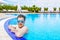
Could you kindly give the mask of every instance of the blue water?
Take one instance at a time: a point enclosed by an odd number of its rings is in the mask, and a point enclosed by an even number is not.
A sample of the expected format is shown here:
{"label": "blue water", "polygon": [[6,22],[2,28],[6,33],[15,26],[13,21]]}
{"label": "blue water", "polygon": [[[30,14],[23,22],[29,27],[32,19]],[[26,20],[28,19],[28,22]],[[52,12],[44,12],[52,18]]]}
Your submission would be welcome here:
{"label": "blue water", "polygon": [[[28,28],[28,33],[25,35],[23,36],[28,40],[60,40],[60,14],[56,15],[58,14],[27,14],[25,15],[26,17],[25,26],[29,27]],[[18,24],[17,23],[17,19],[15,18],[13,19],[11,19],[9,23],[9,24],[14,25]]]}

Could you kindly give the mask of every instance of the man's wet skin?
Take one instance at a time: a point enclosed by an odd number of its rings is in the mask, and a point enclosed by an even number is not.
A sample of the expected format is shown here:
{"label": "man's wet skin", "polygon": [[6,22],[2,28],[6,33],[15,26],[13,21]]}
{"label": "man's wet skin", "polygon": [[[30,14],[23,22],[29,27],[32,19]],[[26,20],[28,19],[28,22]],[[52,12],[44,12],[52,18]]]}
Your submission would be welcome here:
{"label": "man's wet skin", "polygon": [[18,26],[17,27],[9,26],[9,30],[10,28],[12,33],[13,31],[17,37],[21,37],[25,34],[27,33],[28,29],[25,25],[24,27],[25,20],[23,15],[19,15],[21,16],[18,16],[17,23],[18,21]]}

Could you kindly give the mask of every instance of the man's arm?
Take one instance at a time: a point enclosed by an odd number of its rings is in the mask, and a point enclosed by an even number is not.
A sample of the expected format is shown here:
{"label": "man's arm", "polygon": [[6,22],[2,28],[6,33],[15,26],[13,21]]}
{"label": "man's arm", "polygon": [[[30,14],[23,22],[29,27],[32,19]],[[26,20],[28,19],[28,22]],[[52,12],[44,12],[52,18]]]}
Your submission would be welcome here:
{"label": "man's arm", "polygon": [[9,26],[8,28],[12,31],[10,32],[15,32],[16,30],[16,28],[10,25]]}
{"label": "man's arm", "polygon": [[16,30],[15,34],[17,37],[21,37],[25,34],[27,33],[28,29],[29,28],[24,28],[23,30],[17,31]]}

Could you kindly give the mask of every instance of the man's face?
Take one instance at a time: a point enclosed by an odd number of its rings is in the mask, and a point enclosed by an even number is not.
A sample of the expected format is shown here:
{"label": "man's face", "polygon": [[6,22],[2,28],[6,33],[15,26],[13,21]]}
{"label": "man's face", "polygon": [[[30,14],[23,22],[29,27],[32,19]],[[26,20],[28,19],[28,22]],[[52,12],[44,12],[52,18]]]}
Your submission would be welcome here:
{"label": "man's face", "polygon": [[24,18],[23,17],[19,17],[18,20],[18,27],[21,28],[24,26]]}

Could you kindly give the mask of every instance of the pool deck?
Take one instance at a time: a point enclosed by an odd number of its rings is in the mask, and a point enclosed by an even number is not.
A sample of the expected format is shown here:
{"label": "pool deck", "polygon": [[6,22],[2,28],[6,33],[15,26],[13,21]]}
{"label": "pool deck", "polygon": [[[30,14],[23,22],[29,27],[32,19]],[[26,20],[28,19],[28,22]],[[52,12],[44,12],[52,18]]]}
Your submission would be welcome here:
{"label": "pool deck", "polygon": [[0,13],[1,14],[60,14],[60,12],[45,12],[35,13],[31,12],[33,13]]}
{"label": "pool deck", "polygon": [[4,23],[7,22],[5,21],[9,19],[5,19],[1,21],[0,22],[1,26],[0,24],[0,40],[12,40],[5,30],[4,27]]}
{"label": "pool deck", "polygon": [[15,17],[16,16],[10,16],[12,15],[8,16],[10,15],[0,14],[0,19],[3,19],[1,20],[0,21],[0,40],[11,40],[13,39],[9,36],[4,28],[4,23],[8,20]]}

